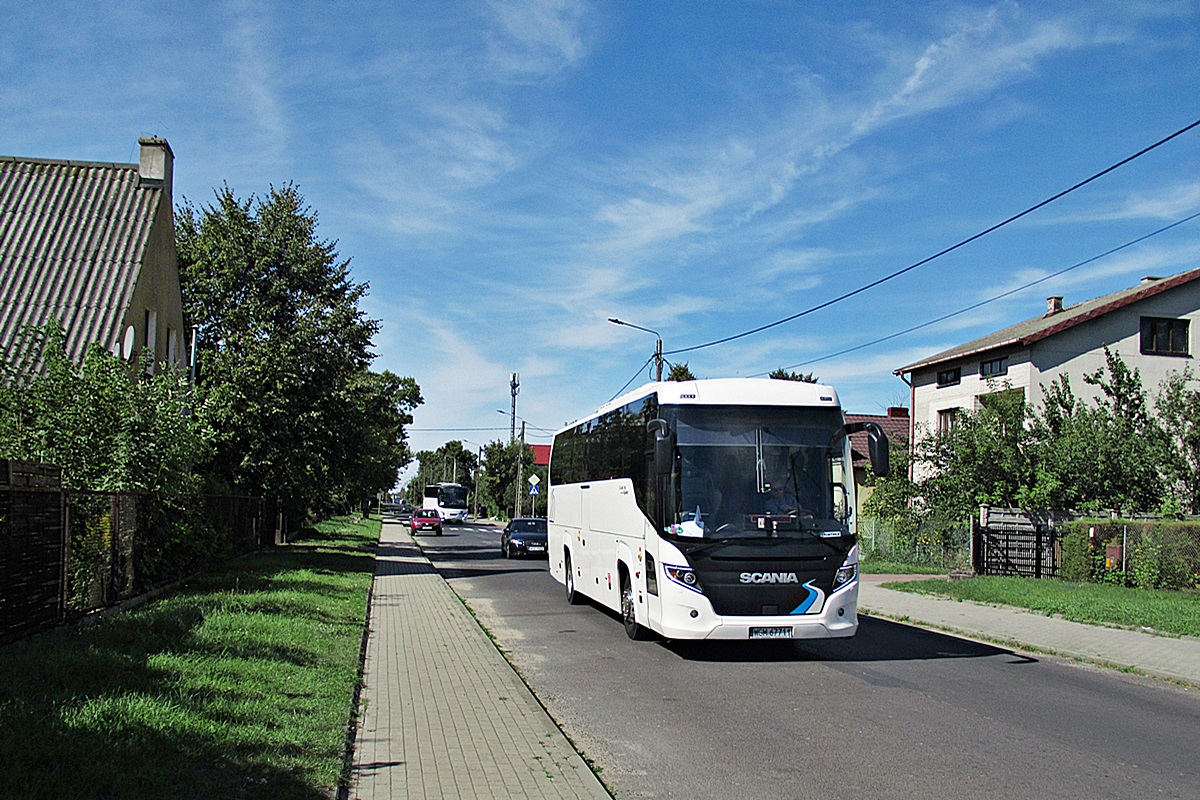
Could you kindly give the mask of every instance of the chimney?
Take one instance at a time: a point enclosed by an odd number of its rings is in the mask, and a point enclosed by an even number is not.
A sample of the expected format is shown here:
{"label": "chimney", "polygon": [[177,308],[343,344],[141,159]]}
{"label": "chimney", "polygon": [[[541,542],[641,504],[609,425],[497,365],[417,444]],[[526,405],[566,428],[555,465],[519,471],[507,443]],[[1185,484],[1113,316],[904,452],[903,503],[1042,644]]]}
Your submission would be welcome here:
{"label": "chimney", "polygon": [[1063,310],[1063,298],[1060,296],[1052,296],[1047,298],[1047,310],[1045,316],[1050,316],[1059,313]]}
{"label": "chimney", "polygon": [[887,407],[887,417],[892,418],[909,418],[908,409],[904,407]]}
{"label": "chimney", "polygon": [[158,137],[139,137],[140,152],[138,169],[139,175],[139,188],[161,188],[170,203],[172,196],[173,153],[166,139]]}

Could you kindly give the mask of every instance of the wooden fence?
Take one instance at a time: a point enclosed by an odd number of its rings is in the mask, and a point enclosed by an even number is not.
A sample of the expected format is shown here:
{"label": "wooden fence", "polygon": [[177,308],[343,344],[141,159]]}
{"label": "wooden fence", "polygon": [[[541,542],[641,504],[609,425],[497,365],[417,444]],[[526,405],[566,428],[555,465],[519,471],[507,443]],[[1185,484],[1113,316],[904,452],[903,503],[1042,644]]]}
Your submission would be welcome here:
{"label": "wooden fence", "polygon": [[[185,508],[163,509],[137,494],[68,491],[61,488],[60,471],[54,466],[0,459],[0,643],[58,624],[69,618],[125,602],[151,588],[175,581],[217,561],[285,541],[285,535],[299,526],[288,518],[278,502],[246,497],[204,495],[186,498]],[[199,519],[210,533],[196,536],[191,526]]]}

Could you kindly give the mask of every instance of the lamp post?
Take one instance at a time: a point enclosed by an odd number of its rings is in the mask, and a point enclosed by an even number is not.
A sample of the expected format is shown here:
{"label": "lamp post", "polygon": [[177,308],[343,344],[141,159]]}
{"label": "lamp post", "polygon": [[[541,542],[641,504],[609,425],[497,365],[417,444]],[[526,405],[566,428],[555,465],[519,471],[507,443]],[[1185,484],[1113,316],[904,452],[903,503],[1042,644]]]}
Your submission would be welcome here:
{"label": "lamp post", "polygon": [[656,382],[662,382],[662,368],[663,364],[662,353],[662,339],[660,334],[656,331],[621,320],[614,317],[615,318],[608,318],[609,322],[617,325],[629,327],[646,332],[650,333],[656,336],[656,349],[655,353],[656,373]]}

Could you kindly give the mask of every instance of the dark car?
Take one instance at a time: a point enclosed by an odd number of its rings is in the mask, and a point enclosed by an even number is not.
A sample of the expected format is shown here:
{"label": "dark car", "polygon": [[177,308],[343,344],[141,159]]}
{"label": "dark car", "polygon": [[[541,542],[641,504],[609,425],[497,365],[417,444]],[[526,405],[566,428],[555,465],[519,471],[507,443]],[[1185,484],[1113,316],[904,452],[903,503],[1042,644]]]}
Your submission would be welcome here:
{"label": "dark car", "polygon": [[504,528],[501,539],[501,553],[506,558],[511,558],[518,555],[535,556],[547,556],[547,521],[543,518],[517,518],[510,521]]}
{"label": "dark car", "polygon": [[419,531],[432,531],[441,536],[443,531],[441,517],[439,513],[436,509],[414,509],[411,514],[411,528],[414,535]]}

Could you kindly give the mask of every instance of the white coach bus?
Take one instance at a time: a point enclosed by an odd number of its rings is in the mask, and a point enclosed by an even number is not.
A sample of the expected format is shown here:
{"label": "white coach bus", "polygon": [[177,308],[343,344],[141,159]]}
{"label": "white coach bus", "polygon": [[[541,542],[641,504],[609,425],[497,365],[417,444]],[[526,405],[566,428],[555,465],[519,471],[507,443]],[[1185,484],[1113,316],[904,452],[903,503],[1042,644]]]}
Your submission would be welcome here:
{"label": "white coach bus", "polygon": [[868,431],[873,471],[882,476],[888,473],[888,441],[876,423],[846,424],[835,391],[828,386],[772,379],[721,379],[652,383],[609,402],[592,415],[555,433],[549,470],[548,532],[551,575],[565,586],[568,602],[579,603],[585,596],[619,613],[628,636],[637,640],[653,633],[669,639],[788,639],[850,637],[857,631],[858,558],[850,432]]}
{"label": "white coach bus", "polygon": [[444,522],[455,524],[464,524],[468,517],[467,499],[468,493],[465,487],[457,483],[444,482],[424,486],[422,509],[437,509]]}

